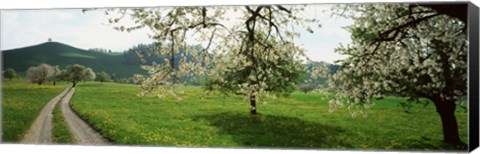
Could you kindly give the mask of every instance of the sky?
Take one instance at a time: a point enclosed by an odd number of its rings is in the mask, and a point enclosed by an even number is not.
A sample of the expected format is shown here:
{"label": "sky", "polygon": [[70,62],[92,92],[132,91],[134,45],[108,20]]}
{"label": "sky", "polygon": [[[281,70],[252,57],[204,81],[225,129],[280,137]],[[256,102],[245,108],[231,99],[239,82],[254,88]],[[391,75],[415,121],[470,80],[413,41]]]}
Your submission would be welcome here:
{"label": "sky", "polygon": [[[0,45],[0,50],[6,50],[39,44],[46,42],[50,37],[53,41],[64,43],[75,47],[84,49],[95,48],[103,48],[118,52],[126,50],[137,44],[144,43],[144,44],[153,42],[153,40],[149,39],[147,34],[151,33],[149,29],[144,29],[128,33],[114,30],[111,25],[107,25],[108,17],[101,11],[89,11],[84,13],[79,9],[38,9],[34,10],[4,10],[1,12],[0,25],[1,36]],[[306,49],[306,54],[311,60],[318,61],[324,61],[332,63],[336,60],[344,58],[344,56],[334,52],[334,48],[338,47],[340,43],[347,44],[350,42],[349,33],[341,27],[343,27],[352,23],[352,21],[338,17],[331,17],[331,13],[323,10],[329,9],[332,5],[321,4],[323,5],[308,5],[303,15],[307,17],[313,17],[318,19],[321,25],[321,29],[316,29],[316,24],[311,25],[315,33],[311,34],[304,30],[300,30],[301,38],[296,39],[295,42]],[[126,18],[124,20],[125,23],[133,22]]]}

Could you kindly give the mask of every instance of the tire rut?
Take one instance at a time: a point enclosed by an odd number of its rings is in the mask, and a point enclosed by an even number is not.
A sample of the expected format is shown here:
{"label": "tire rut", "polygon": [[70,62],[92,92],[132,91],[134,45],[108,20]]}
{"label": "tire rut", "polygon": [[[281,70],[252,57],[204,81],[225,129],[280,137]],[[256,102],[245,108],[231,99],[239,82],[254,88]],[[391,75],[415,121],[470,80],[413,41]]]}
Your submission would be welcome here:
{"label": "tire rut", "polygon": [[75,88],[72,88],[69,93],[66,94],[61,103],[61,111],[64,117],[69,129],[72,134],[74,138],[75,143],[83,145],[106,145],[111,144],[97,132],[78,116],[74,113],[70,107],[69,103],[72,96],[75,91]]}
{"label": "tire rut", "polygon": [[45,144],[52,143],[52,128],[53,114],[52,112],[55,106],[64,95],[68,92],[70,88],[68,87],[62,92],[56,96],[45,105],[29,129],[23,137],[20,143],[31,144]]}

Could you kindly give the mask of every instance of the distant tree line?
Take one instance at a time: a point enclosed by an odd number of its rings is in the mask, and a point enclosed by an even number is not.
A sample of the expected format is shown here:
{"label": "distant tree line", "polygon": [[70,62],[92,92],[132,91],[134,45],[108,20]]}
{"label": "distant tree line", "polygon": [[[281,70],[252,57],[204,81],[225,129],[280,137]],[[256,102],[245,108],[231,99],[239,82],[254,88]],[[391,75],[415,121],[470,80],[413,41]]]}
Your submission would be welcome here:
{"label": "distant tree line", "polygon": [[97,48],[91,48],[87,50],[89,51],[96,52],[111,53],[112,53],[112,50],[111,49]]}
{"label": "distant tree line", "polygon": [[54,86],[59,81],[66,81],[72,83],[72,87],[75,87],[79,82],[84,81],[93,81],[93,80],[101,82],[109,82],[111,79],[107,72],[103,72],[95,73],[91,68],[78,64],[68,65],[65,69],[61,70],[58,65],[53,66],[43,63],[36,66],[33,66],[27,69],[26,74],[27,79],[32,83],[36,84],[41,85],[48,81],[52,81]]}
{"label": "distant tree line", "polygon": [[[166,59],[171,60],[171,57],[160,57],[156,54],[151,54],[152,50],[161,50],[159,49],[154,49],[157,47],[155,43],[149,44],[138,44],[127,50],[123,51],[124,63],[132,65],[148,65],[153,62],[160,63],[164,63]],[[327,86],[327,82],[328,78],[316,77],[312,77],[312,69],[317,68],[328,67],[328,74],[334,74],[340,65],[331,64],[324,62],[311,61],[305,64],[306,72],[303,76],[306,82],[301,83],[297,85],[300,91],[305,92],[309,92],[313,90],[319,86]],[[174,68],[178,70],[178,68],[180,61],[180,57],[184,56],[188,57],[186,59],[187,62],[193,61],[196,57],[190,54],[185,56],[184,48],[180,47],[178,49],[179,52],[173,56],[174,62]],[[205,80],[198,76],[192,77],[183,77],[178,79],[178,82],[185,83],[191,85],[201,85],[205,84]],[[138,84],[139,81],[136,81],[133,77],[129,78],[116,78],[113,73],[112,78],[113,82],[122,83]],[[191,45],[189,49],[194,49],[200,52],[201,48],[199,45]],[[190,80],[193,78],[197,78],[199,80]]]}
{"label": "distant tree line", "polygon": [[328,87],[328,83],[327,83],[329,79],[328,77],[323,77],[317,76],[313,73],[311,72],[315,72],[314,69],[321,69],[322,72],[323,70],[325,74],[332,75],[338,70],[339,66],[335,64],[331,64],[321,61],[322,62],[312,61],[305,64],[306,70],[307,70],[305,75],[304,76],[304,83],[297,85],[299,90],[302,92],[307,93],[317,89],[326,89],[320,87]]}
{"label": "distant tree line", "polygon": [[[125,64],[134,65],[150,65],[153,63],[159,64],[160,63],[165,63],[165,61],[170,62],[175,70],[179,70],[180,63],[185,62],[194,62],[204,58],[208,55],[203,52],[199,52],[202,50],[200,45],[189,45],[187,48],[190,50],[196,50],[199,55],[194,55],[189,52],[186,52],[184,47],[178,47],[178,53],[172,55],[164,56],[160,57],[159,55],[155,54],[151,54],[151,52],[160,51],[157,44],[153,43],[149,44],[139,44],[123,52],[124,62]],[[198,76],[184,76],[177,79],[177,83],[182,83],[192,85],[201,85],[201,82],[191,79],[194,78],[201,78]],[[112,81],[119,83],[126,83],[137,84],[140,82],[133,77],[129,78],[116,78],[115,75],[112,75]]]}
{"label": "distant tree line", "polygon": [[[139,44],[125,51],[123,51],[124,63],[126,64],[137,65],[141,64],[141,59],[138,53],[136,52],[143,52],[147,51],[147,49],[149,45],[141,44]],[[157,57],[151,56],[147,56],[144,58],[154,58],[157,60],[161,60]]]}
{"label": "distant tree line", "polygon": [[[141,81],[133,77],[119,77],[114,73],[110,74],[106,72],[95,72],[90,68],[78,64],[66,66],[62,71],[58,65],[53,66],[46,64],[39,64],[41,65],[31,67],[26,71],[26,75],[30,82],[41,85],[48,81],[52,81],[54,85],[59,81],[66,81],[72,83],[72,86],[76,85],[79,81],[97,81],[102,83],[105,82],[110,82],[134,84],[140,84]],[[326,62],[316,62],[312,61],[305,64],[306,73],[302,76],[305,82],[299,83],[296,85],[299,90],[306,93],[314,90],[319,86],[326,86],[327,78],[313,77],[311,73],[313,68],[327,67],[329,71],[329,74],[333,74],[338,68],[338,65],[325,63]],[[144,62],[144,63],[153,62],[163,62],[164,60],[155,55],[146,55],[150,50],[155,47],[154,44],[139,44],[126,51],[123,53],[125,62],[131,64],[142,65],[142,57]],[[191,85],[201,86],[205,85],[206,79],[199,76],[192,76],[188,77],[184,77],[178,78],[178,83],[181,83]],[[7,79],[11,79],[17,76],[16,72],[12,67],[2,72],[3,76]],[[108,52],[106,49],[94,48],[89,51],[94,51]],[[180,52],[176,57],[184,56],[183,53],[183,49],[179,48]],[[193,60],[195,57],[191,55],[187,55],[187,60]],[[190,46],[192,50],[198,46]]]}
{"label": "distant tree line", "polygon": [[307,74],[305,78],[311,82],[311,83],[316,85],[321,84],[326,84],[328,78],[326,77],[316,77],[312,76],[312,72],[314,68],[323,69],[325,69],[326,73],[330,74],[328,75],[333,75],[338,70],[339,66],[339,65],[327,63],[322,61],[318,62],[316,61],[313,61],[306,63]]}
{"label": "distant tree line", "polygon": [[[150,53],[153,49],[153,51],[157,50],[161,50],[162,49],[157,49],[157,45],[154,43],[150,43],[152,44],[139,44],[123,52],[124,59],[124,63],[127,64],[137,65],[146,64],[150,64],[153,62],[160,63],[164,63],[165,59],[172,60],[171,56],[160,57],[156,54],[152,54]],[[176,66],[176,69],[178,69],[181,57],[186,57],[186,61],[188,62],[192,61],[195,57],[198,57],[196,55],[188,54],[184,52],[185,48],[179,47],[178,50],[179,52],[174,55],[173,56],[174,65]],[[201,47],[198,45],[192,45],[188,48],[195,50],[200,51]],[[200,57],[204,57],[206,55],[200,55]]]}

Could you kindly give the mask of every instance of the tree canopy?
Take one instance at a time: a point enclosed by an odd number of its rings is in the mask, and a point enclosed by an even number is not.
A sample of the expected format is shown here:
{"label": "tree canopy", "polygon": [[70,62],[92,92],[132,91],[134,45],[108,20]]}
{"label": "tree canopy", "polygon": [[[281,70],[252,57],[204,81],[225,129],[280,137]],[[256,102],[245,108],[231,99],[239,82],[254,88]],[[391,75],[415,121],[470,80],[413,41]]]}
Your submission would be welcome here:
{"label": "tree canopy", "polygon": [[[259,6],[218,6],[112,9],[106,9],[105,14],[110,16],[109,22],[116,30],[128,32],[146,27],[153,32],[149,36],[156,41],[154,46],[149,48],[149,52],[141,52],[139,56],[148,57],[154,55],[163,58],[162,62],[142,60],[142,67],[149,72],[148,76],[136,76],[142,82],[140,95],[163,98],[169,95],[180,100],[176,86],[180,84],[179,79],[187,76],[200,75],[207,80],[207,89],[243,95],[251,102],[251,114],[256,114],[256,102],[262,97],[274,93],[288,95],[306,70],[301,64],[306,57],[303,49],[292,42],[301,35],[294,28],[301,27],[312,33],[312,28],[304,25],[318,20],[305,18],[301,14],[303,6],[273,5],[261,5]],[[313,78],[331,76],[330,86],[336,91],[335,98],[329,102],[332,110],[340,106],[349,106],[354,116],[373,105],[372,98],[382,98],[388,95],[394,95],[410,98],[406,104],[427,99],[434,104],[442,122],[445,142],[461,146],[465,145],[459,138],[457,125],[454,113],[458,100],[466,95],[467,61],[466,11],[452,11],[444,5],[430,4],[351,4],[339,5],[335,9],[337,15],[355,20],[353,25],[345,27],[351,34],[352,42],[347,45],[341,45],[335,51],[349,57],[339,61],[334,74],[328,67],[318,68],[311,68]],[[189,48],[187,39],[200,42],[200,50]],[[131,18],[136,25],[122,25],[120,21],[126,17]],[[466,5],[448,4],[454,8],[466,8]],[[193,59],[187,60],[187,55],[192,55]],[[233,14],[239,17],[226,16]]]}
{"label": "tree canopy", "polygon": [[70,65],[66,67],[64,74],[64,79],[67,81],[72,82],[72,87],[75,87],[80,81],[92,79],[96,78],[94,72],[92,75],[93,70],[90,68],[86,68],[85,66],[78,64],[73,64],[75,65]]}
{"label": "tree canopy", "polygon": [[60,69],[58,65],[56,65],[52,67],[53,72],[52,76],[48,79],[52,81],[53,81],[53,85],[56,85],[56,81],[62,80],[61,79],[61,75],[62,71]]}
{"label": "tree canopy", "polygon": [[[159,57],[165,57],[162,63],[154,62],[141,66],[149,72],[149,77],[137,77],[143,81],[141,95],[152,95],[162,98],[168,95],[173,96],[179,99],[175,86],[179,78],[194,75],[206,76],[216,88],[210,89],[228,89],[232,92],[242,94],[251,101],[252,109],[251,114],[256,114],[255,103],[262,93],[273,91],[286,94],[294,90],[293,86],[300,77],[299,72],[304,70],[301,64],[301,59],[306,57],[303,50],[292,42],[294,38],[299,37],[300,33],[290,27],[296,25],[305,28],[312,33],[313,29],[303,24],[317,21],[313,19],[307,19],[297,13],[303,10],[302,6],[265,5],[267,6],[234,6],[230,7],[222,6],[196,7],[143,8],[127,9],[110,9],[104,12],[108,15],[119,15],[111,18],[109,22],[116,25],[115,29],[126,32],[146,27],[154,32],[149,36],[156,41],[156,47],[143,54],[147,56],[155,53]],[[127,15],[139,25],[130,26],[118,25],[119,21]],[[188,39],[198,41],[203,43],[200,50],[189,48],[187,44]],[[184,55],[193,55],[191,62],[186,60],[187,56],[175,57],[179,52],[179,47],[183,48]],[[238,20],[225,15],[229,13],[239,14]]]}
{"label": "tree canopy", "polygon": [[100,73],[96,73],[96,76],[95,81],[98,81],[102,83],[103,85],[103,82],[106,82],[111,80],[110,75],[108,73],[104,72],[98,72]]}
{"label": "tree canopy", "polygon": [[8,68],[8,70],[7,68],[3,74],[4,77],[9,79],[10,80],[15,77],[16,77],[16,71],[12,68]]}
{"label": "tree canopy", "polygon": [[445,142],[457,145],[464,146],[458,136],[458,130],[454,112],[458,100],[466,95],[467,89],[467,38],[465,29],[466,25],[463,21],[427,7],[408,4],[361,4],[357,5],[344,5],[340,7],[350,11],[341,15],[354,20],[354,24],[345,28],[351,33],[352,43],[346,46],[340,46],[335,51],[348,56],[348,58],[339,61],[341,66],[333,77],[332,84],[337,91],[336,96],[330,103],[332,108],[345,105],[352,109],[360,107],[359,109],[372,106],[372,98],[380,98],[392,94],[410,98],[408,102],[420,102],[420,98],[425,98],[434,103],[442,121]]}
{"label": "tree canopy", "polygon": [[96,75],[94,71],[90,68],[86,68],[85,71],[85,76],[83,80],[88,81],[93,81],[96,77]]}
{"label": "tree canopy", "polygon": [[53,67],[47,64],[42,63],[37,66],[33,66],[28,69],[27,68],[26,75],[27,79],[31,82],[40,85],[47,81],[53,74],[54,72]]}

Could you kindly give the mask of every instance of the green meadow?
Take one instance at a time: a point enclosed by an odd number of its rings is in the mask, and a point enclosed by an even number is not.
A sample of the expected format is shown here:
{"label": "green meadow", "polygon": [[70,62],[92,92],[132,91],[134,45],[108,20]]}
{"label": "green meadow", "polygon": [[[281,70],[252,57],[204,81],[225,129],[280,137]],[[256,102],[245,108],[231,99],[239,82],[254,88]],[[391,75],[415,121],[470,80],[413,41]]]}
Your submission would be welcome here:
{"label": "green meadow", "polygon": [[[153,97],[138,97],[139,85],[125,84],[89,82],[80,82],[72,99],[72,108],[106,138],[117,145],[145,145],[191,147],[291,148],[314,149],[333,149],[412,150],[453,150],[454,148],[442,142],[443,137],[440,120],[432,104],[426,106],[416,105],[407,113],[399,104],[405,98],[390,97],[380,100],[375,100],[376,105],[368,110],[366,116],[352,117],[351,112],[345,108],[341,108],[333,112],[329,112],[328,98],[318,93],[308,93],[294,92],[288,97],[281,97],[274,99],[267,99],[265,103],[260,102],[256,107],[260,114],[255,116],[250,115],[248,102],[242,97],[233,95],[225,96],[218,93],[205,93],[201,87],[186,86],[181,88],[184,92],[181,96],[183,100],[179,101],[172,99],[160,99]],[[41,86],[29,83],[24,79],[16,79],[11,81],[3,80],[2,91],[2,142],[18,142],[46,103],[70,84],[61,82],[54,86],[49,83]],[[72,143],[72,138],[57,107],[54,111],[54,143]],[[467,124],[467,113],[459,108],[456,114],[459,125],[461,139],[468,143]]]}
{"label": "green meadow", "polygon": [[30,84],[25,78],[17,78],[12,80],[2,80],[2,107],[1,105],[2,112],[2,142],[19,142],[24,133],[28,130],[35,119],[46,104],[57,95],[63,91],[67,85],[65,82],[57,82],[56,86],[49,82],[43,85]]}
{"label": "green meadow", "polygon": [[[261,114],[254,116],[250,115],[248,102],[240,96],[226,96],[216,93],[206,94],[201,87],[180,87],[185,92],[180,96],[184,99],[178,102],[173,99],[158,99],[154,97],[141,97],[137,96],[139,89],[138,85],[88,82],[79,84],[76,92],[72,99],[72,108],[84,119],[109,140],[115,144],[124,145],[144,145],[194,147],[235,147],[260,148],[264,147],[283,148],[346,149],[363,149],[448,150],[454,148],[443,143],[442,129],[440,119],[432,104],[425,106],[417,105],[407,113],[398,103],[406,100],[402,98],[390,97],[380,100],[376,100],[376,105],[368,110],[366,117],[361,116],[353,117],[348,109],[342,108],[330,113],[327,98],[320,94],[295,92],[288,97],[282,97],[275,99],[269,99],[264,103],[257,104],[257,110]],[[460,136],[463,141],[468,142],[467,125],[467,113],[458,108],[456,115],[459,125]]]}

